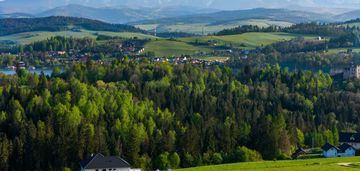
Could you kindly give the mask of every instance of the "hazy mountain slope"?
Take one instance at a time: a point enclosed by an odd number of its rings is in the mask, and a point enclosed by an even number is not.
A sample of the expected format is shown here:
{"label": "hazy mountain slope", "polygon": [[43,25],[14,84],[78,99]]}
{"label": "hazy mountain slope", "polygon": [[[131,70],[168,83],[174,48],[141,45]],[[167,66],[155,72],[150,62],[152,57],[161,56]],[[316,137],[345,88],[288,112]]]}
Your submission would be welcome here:
{"label": "hazy mountain slope", "polygon": [[18,33],[36,31],[61,31],[72,30],[77,31],[81,29],[91,30],[96,31],[102,31],[125,32],[145,32],[132,26],[119,24],[111,24],[95,20],[87,19],[83,18],[67,17],[46,17],[44,18],[21,18],[15,19],[17,18],[0,19],[0,36]]}
{"label": "hazy mountain slope", "polygon": [[138,22],[131,24],[163,24],[186,23],[207,23],[222,22],[238,20],[253,19],[269,19],[274,20],[285,21],[295,23],[314,21],[330,21],[331,17],[328,15],[324,15],[316,13],[307,12],[290,10],[282,9],[273,9],[258,8],[254,9],[244,10],[224,11],[214,13],[193,15],[189,16],[173,17],[156,20],[146,20]]}
{"label": "hazy mountain slope", "polygon": [[33,15],[25,13],[11,13],[9,14],[0,14],[0,18],[32,18],[33,16]]}
{"label": "hazy mountain slope", "polygon": [[37,15],[38,17],[57,16],[69,16],[86,18],[99,20],[111,23],[125,23],[137,21],[142,20],[149,20],[161,18],[166,17],[174,17],[186,15],[190,15],[207,12],[213,12],[216,10],[206,9],[197,9],[189,7],[178,7],[156,8],[141,8],[137,9],[131,8],[105,8],[107,7],[101,8],[96,8],[72,4],[72,5],[63,6],[48,10]]}
{"label": "hazy mountain slope", "polygon": [[348,12],[338,15],[334,16],[333,18],[338,21],[345,21],[355,19],[360,18],[360,10],[356,10]]}

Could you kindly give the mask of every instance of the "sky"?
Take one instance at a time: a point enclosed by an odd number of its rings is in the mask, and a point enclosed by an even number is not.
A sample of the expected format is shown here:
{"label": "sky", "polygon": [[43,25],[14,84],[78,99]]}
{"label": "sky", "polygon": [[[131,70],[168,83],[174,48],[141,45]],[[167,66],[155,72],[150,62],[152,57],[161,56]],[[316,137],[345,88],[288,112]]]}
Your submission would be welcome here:
{"label": "sky", "polygon": [[226,10],[245,9],[261,7],[270,8],[282,8],[302,6],[303,7],[333,8],[354,8],[360,9],[360,0],[0,0],[0,8],[11,10],[19,12],[34,11],[35,10],[39,11],[48,9],[69,4],[79,4],[96,7],[103,6],[115,7],[124,6],[132,7],[136,8],[145,6],[146,7],[177,6],[193,6],[198,7],[219,9]]}

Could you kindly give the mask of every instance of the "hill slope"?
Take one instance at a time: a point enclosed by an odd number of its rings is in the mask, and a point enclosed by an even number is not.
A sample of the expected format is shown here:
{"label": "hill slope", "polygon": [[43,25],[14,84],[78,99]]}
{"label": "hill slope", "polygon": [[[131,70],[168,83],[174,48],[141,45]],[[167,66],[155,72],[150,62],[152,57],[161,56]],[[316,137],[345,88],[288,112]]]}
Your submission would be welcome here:
{"label": "hill slope", "polygon": [[102,31],[125,32],[143,32],[143,31],[132,26],[127,25],[115,24],[110,24],[95,20],[86,19],[82,18],[66,17],[46,17],[44,18],[18,18],[0,19],[0,36],[13,34],[18,33],[36,31],[64,31],[73,29],[77,30],[79,29],[83,29],[95,31]]}
{"label": "hill slope", "polygon": [[356,10],[348,12],[338,15],[334,16],[333,18],[338,21],[343,21],[355,19],[360,18],[360,10]]}
{"label": "hill slope", "polygon": [[10,13],[8,14],[0,14],[0,18],[30,18],[34,17],[33,15],[25,13]]}
{"label": "hill slope", "polygon": [[122,7],[118,8],[106,8],[108,7],[99,8],[89,7],[80,5],[70,4],[70,5],[58,7],[53,9],[51,9],[36,15],[36,16],[40,17],[55,16],[66,16],[79,17],[93,19],[111,23],[125,23],[137,21],[142,20],[149,20],[161,18],[166,17],[175,17],[185,15],[190,15],[209,12],[213,12],[216,10],[208,9],[201,9],[190,7],[177,7],[155,8],[143,8],[139,9]]}
{"label": "hill slope", "polygon": [[174,17],[170,18],[165,18],[154,21],[155,20],[147,20],[134,23],[137,24],[154,24],[152,23],[163,24],[186,23],[188,24],[195,23],[211,23],[226,22],[235,20],[258,19],[267,19],[285,21],[295,23],[305,22],[312,21],[327,21],[331,18],[321,14],[283,9],[273,9],[257,8],[255,9],[242,10],[226,11],[222,11],[213,13],[193,15],[189,16]]}
{"label": "hill slope", "polygon": [[331,15],[292,10],[282,9],[273,9],[257,8],[255,9],[242,10],[228,11],[222,11],[213,13],[192,15],[188,16],[172,17],[165,18],[154,20],[147,20],[129,23],[130,24],[149,31],[153,31],[156,27],[158,32],[185,32],[189,33],[200,34],[205,33],[205,34],[218,32],[223,29],[232,28],[241,25],[256,25],[260,27],[275,26],[285,27],[297,23],[315,21],[321,21],[323,22],[332,20]]}

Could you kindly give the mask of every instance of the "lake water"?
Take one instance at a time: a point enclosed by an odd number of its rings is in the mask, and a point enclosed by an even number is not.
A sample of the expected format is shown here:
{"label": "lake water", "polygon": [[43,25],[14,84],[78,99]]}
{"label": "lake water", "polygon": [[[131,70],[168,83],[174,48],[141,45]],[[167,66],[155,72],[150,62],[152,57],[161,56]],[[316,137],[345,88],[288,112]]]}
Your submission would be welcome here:
{"label": "lake water", "polygon": [[[42,71],[46,76],[51,76],[52,72],[52,69],[36,69],[34,70],[27,70],[31,73],[37,73],[35,74],[40,75]],[[0,73],[7,75],[15,75],[16,73],[16,71],[15,70],[7,69],[0,69]]]}

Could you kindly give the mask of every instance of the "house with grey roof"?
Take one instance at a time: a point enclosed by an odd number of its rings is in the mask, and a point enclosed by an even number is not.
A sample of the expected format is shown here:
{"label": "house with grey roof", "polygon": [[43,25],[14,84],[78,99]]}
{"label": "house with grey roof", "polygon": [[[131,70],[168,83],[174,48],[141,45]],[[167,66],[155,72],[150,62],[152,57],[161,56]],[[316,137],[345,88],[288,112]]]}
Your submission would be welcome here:
{"label": "house with grey roof", "polygon": [[356,155],[356,151],[354,147],[346,143],[341,144],[339,147],[334,146],[328,143],[325,144],[325,145],[321,147],[323,151],[323,156],[326,158],[343,157],[349,157],[354,156]]}
{"label": "house with grey roof", "polygon": [[328,143],[327,143],[321,147],[323,151],[323,156],[326,158],[330,158],[337,157],[338,155],[338,150],[340,150],[336,147]]}
{"label": "house with grey roof", "polygon": [[340,144],[344,144],[346,143],[350,145],[356,149],[356,150],[360,150],[360,133],[340,133],[339,136],[339,142]]}
{"label": "house with grey roof", "polygon": [[131,165],[123,159],[119,157],[115,156],[105,156],[99,153],[86,160],[81,161],[80,164],[81,168],[80,171],[132,171],[131,169]]}

